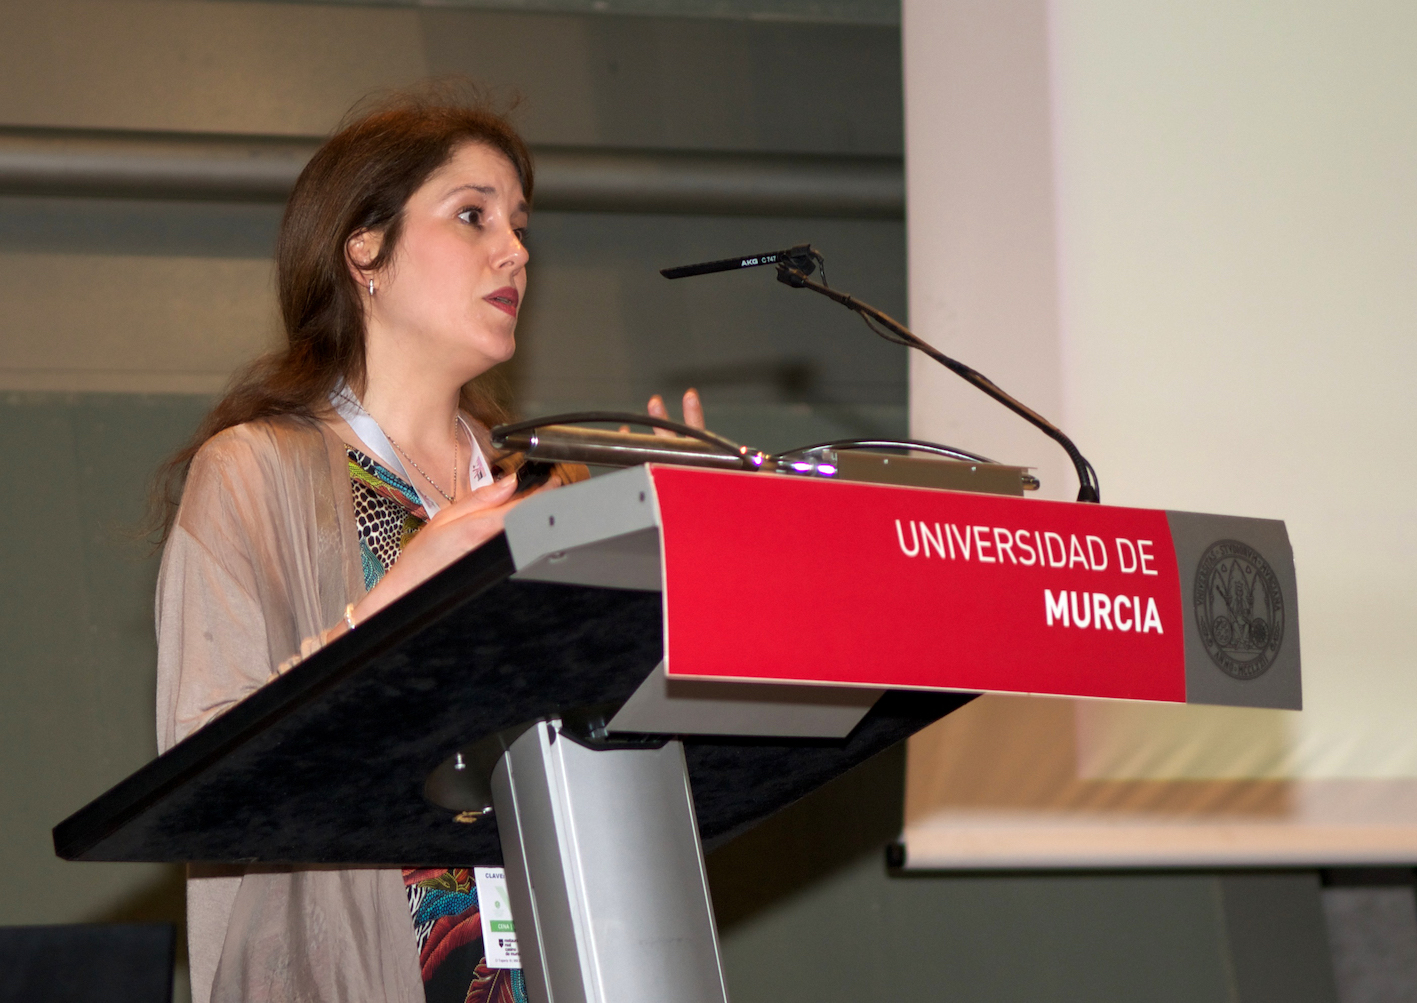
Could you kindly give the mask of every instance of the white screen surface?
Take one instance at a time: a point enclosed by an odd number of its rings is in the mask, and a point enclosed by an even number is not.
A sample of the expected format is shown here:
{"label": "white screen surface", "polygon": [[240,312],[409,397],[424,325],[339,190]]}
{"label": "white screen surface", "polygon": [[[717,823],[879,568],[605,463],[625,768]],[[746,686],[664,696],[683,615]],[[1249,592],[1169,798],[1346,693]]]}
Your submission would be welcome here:
{"label": "white screen surface", "polygon": [[[904,20],[912,328],[1058,420],[1098,467],[1105,502],[1286,520],[1298,564],[1305,711],[1289,712],[984,698],[912,744],[907,817],[909,859],[922,865],[1396,861],[1417,854],[1417,659],[1411,651],[1417,608],[1417,473],[1406,459],[1417,413],[1417,63],[1417,7],[1395,4],[1335,8],[1314,2],[1268,5],[1003,2],[993,6],[906,0]],[[926,360],[912,360],[912,432],[1039,467],[1049,497],[1070,497],[1077,484],[1057,448]]]}

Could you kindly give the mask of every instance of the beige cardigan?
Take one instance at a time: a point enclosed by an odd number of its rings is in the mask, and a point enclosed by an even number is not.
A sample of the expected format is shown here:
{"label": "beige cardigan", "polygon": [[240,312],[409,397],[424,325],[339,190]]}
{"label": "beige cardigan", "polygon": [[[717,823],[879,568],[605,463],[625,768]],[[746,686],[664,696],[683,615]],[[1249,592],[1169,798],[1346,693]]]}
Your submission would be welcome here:
{"label": "beige cardigan", "polygon": [[[177,519],[164,549],[156,601],[158,644],[157,726],[159,751],[167,750],[319,646],[320,632],[339,623],[348,602],[359,602],[364,590],[344,443],[328,426],[317,420],[288,417],[247,423],[224,431],[204,445],[192,463]],[[424,996],[412,925],[399,870],[315,868],[214,868],[193,865],[189,870],[187,911],[192,998],[197,1003],[287,1001],[383,1003],[422,1003]]]}

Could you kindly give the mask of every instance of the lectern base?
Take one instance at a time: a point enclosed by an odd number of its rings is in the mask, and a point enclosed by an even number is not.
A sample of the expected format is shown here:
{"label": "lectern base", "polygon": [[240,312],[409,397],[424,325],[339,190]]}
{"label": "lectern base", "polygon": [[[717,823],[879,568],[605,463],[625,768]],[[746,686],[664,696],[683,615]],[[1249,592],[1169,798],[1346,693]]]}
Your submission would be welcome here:
{"label": "lectern base", "polygon": [[507,881],[529,997],[536,1003],[727,1003],[719,950],[682,744],[673,739],[658,747],[592,748],[571,737],[555,719],[531,727],[512,744],[494,769],[492,784]]}

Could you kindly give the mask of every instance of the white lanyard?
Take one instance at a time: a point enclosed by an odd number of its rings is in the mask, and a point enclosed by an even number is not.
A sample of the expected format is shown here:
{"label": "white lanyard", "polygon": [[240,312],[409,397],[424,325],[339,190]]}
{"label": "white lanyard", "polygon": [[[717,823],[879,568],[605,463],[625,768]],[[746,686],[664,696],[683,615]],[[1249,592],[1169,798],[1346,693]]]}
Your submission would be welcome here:
{"label": "white lanyard", "polygon": [[[377,460],[400,477],[412,487],[430,518],[442,507],[429,496],[420,491],[404,466],[392,444],[375,419],[364,408],[348,385],[342,382],[330,396],[330,402],[338,414],[350,427],[362,442],[374,452]],[[467,433],[471,448],[469,467],[469,480],[474,490],[493,479],[479,445],[460,413],[456,418]]]}

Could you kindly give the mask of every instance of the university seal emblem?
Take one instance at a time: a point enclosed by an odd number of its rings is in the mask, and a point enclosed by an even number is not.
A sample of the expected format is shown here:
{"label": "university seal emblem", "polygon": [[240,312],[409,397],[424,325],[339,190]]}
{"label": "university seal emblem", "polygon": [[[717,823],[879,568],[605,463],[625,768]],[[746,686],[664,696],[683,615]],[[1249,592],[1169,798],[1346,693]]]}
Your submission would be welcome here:
{"label": "university seal emblem", "polygon": [[1285,623],[1284,598],[1275,572],[1255,549],[1238,541],[1222,540],[1214,543],[1206,550],[1199,563],[1194,584],[1194,604],[1197,627],[1209,657],[1226,674],[1238,680],[1252,680],[1264,674],[1273,663],[1282,645]]}

